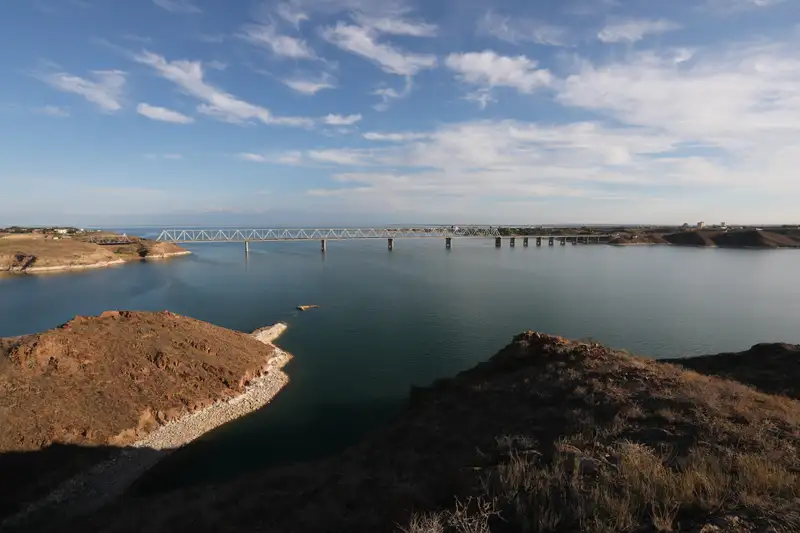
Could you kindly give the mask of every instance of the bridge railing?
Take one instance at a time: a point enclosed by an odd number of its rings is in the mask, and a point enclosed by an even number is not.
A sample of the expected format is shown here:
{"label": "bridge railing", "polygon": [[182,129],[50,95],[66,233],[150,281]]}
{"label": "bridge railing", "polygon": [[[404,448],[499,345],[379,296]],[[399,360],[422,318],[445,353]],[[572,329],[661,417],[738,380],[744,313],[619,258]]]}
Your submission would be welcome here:
{"label": "bridge railing", "polygon": [[173,242],[235,242],[258,241],[315,240],[367,239],[372,238],[413,238],[436,237],[500,237],[500,232],[496,227],[482,226],[449,226],[445,227],[409,228],[314,228],[280,229],[163,229],[157,239],[158,241]]}

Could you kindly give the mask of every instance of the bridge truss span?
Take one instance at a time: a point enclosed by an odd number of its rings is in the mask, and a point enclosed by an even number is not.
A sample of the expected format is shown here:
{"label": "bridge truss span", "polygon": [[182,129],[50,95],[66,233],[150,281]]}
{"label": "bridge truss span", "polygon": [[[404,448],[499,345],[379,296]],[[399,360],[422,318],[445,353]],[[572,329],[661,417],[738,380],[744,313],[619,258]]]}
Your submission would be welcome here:
{"label": "bridge truss span", "polygon": [[409,238],[500,237],[500,232],[496,227],[484,226],[447,226],[443,227],[411,228],[314,228],[278,229],[163,229],[157,239],[158,241],[178,243],[205,242],[242,242],[275,241],[334,240],[384,238]]}

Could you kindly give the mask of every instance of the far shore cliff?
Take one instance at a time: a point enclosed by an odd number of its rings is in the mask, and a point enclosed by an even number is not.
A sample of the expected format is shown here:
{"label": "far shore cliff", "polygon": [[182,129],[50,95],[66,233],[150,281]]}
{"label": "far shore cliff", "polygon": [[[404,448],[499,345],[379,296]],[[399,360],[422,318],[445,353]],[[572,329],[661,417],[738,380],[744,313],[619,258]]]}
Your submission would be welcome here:
{"label": "far shore cliff", "polygon": [[105,232],[80,235],[36,234],[0,234],[0,272],[37,274],[107,267],[121,264],[131,261],[158,259],[190,254],[189,251],[173,243],[160,242],[134,237],[126,237],[121,244],[102,245],[91,241],[91,237],[114,237],[114,234]]}

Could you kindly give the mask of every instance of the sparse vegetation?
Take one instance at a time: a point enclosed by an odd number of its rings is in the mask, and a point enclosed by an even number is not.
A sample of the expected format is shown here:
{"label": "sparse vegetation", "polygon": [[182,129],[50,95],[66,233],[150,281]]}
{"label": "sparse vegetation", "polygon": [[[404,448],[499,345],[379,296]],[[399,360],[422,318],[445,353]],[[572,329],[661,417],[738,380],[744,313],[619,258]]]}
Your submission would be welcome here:
{"label": "sparse vegetation", "polygon": [[[78,529],[170,531],[173,524],[195,531],[236,531],[256,528],[273,533],[294,532],[308,533],[401,531],[411,533],[625,532],[782,533],[800,532],[800,403],[790,398],[765,394],[745,385],[612,350],[593,343],[577,343],[531,332],[521,335],[489,361],[448,380],[412,392],[408,408],[395,422],[337,457],[309,464],[290,465],[256,473],[230,482],[142,499],[128,498],[78,525]],[[772,372],[775,381],[795,382],[797,374]]]}

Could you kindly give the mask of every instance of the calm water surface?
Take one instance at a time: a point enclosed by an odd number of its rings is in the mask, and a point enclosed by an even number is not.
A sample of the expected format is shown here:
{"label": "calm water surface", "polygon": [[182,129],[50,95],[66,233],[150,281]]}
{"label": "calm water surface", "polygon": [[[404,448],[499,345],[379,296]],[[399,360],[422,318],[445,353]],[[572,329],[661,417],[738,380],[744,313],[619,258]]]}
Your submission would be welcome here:
{"label": "calm water surface", "polygon": [[[800,285],[796,280],[800,265],[800,252],[647,247],[567,246],[494,249],[493,240],[454,239],[454,249],[445,251],[443,240],[398,240],[392,253],[382,240],[330,242],[327,255],[320,254],[319,243],[251,243],[248,259],[241,244],[203,244],[190,246],[193,256],[70,274],[0,278],[0,336],[19,335],[52,328],[78,315],[95,315],[107,309],[169,310],[245,332],[282,320],[291,326],[278,343],[296,356],[287,369],[292,381],[268,407],[217,430],[168,459],[143,482],[141,491],[224,477],[261,465],[316,457],[341,449],[398,409],[412,384],[422,385],[457,372],[488,358],[520,331],[533,329],[574,338],[593,338],[608,345],[655,357],[684,356],[746,349],[756,342],[800,342]],[[299,304],[319,304],[323,308],[301,314],[293,309]]]}

